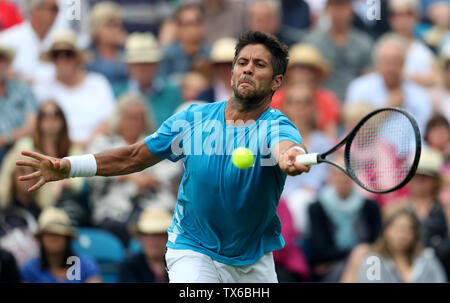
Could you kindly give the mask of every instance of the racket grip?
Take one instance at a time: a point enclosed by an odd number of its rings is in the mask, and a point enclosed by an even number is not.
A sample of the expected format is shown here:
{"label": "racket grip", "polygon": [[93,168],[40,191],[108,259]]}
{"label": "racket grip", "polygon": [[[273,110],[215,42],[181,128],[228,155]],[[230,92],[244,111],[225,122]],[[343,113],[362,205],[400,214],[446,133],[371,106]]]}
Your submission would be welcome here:
{"label": "racket grip", "polygon": [[318,163],[318,153],[311,153],[309,154],[305,154],[296,156],[296,162],[298,162],[304,165],[313,165]]}

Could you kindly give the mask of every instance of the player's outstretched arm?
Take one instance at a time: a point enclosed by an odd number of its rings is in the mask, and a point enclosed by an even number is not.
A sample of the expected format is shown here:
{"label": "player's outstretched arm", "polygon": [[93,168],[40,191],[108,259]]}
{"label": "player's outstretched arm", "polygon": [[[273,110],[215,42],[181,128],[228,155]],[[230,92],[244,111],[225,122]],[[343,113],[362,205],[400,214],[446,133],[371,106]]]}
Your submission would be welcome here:
{"label": "player's outstretched arm", "polygon": [[70,177],[95,175],[102,176],[111,176],[128,174],[140,171],[163,160],[153,155],[148,149],[144,141],[135,144],[103,152],[95,155],[91,155],[58,159],[35,152],[27,151],[22,151],[22,155],[29,157],[31,159],[17,161],[15,165],[22,166],[28,166],[34,168],[36,171],[30,174],[18,177],[20,181],[38,179],[37,183],[27,190],[31,192],[38,189],[48,182],[61,180]]}
{"label": "player's outstretched arm", "polygon": [[282,141],[277,143],[273,149],[273,153],[276,159],[281,170],[282,170],[287,174],[293,176],[298,175],[305,172],[309,172],[310,167],[296,162],[296,156],[307,153],[306,146],[302,145],[289,141]]}

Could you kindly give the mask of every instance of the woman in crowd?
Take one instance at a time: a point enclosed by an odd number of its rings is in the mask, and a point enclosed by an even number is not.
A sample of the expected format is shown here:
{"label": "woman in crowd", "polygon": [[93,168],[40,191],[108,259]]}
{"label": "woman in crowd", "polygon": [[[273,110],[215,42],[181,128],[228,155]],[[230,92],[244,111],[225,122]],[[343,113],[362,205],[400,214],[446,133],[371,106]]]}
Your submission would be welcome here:
{"label": "woman in crowd", "polygon": [[[180,171],[180,165],[168,161],[164,161],[155,166],[138,173],[111,178],[96,177],[88,179],[91,190],[90,196],[93,224],[113,232],[126,244],[129,239],[127,225],[136,219],[141,210],[151,206],[159,206],[168,210],[172,210],[176,200],[172,190],[172,180]],[[140,96],[132,94],[124,94],[119,99],[117,109],[111,120],[109,134],[99,135],[87,149],[93,154],[107,149],[135,143],[142,140],[152,132],[153,124],[144,102]]]}
{"label": "woman in crowd", "polygon": [[[60,209],[50,207],[43,211],[38,220],[38,229],[36,233],[36,237],[40,243],[41,251],[40,256],[29,261],[21,269],[21,277],[24,282],[35,283],[97,283],[102,282],[98,266],[92,258],[87,256],[78,256],[72,251],[70,242],[76,235],[74,228],[70,225],[70,220],[66,213]],[[80,268],[72,268],[72,265],[77,266]]]}

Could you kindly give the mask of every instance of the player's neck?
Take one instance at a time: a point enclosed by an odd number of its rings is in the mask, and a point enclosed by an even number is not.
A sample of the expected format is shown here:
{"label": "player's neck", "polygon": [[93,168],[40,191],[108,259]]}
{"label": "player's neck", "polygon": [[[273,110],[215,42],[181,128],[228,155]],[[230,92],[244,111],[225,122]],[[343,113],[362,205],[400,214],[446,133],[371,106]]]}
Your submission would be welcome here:
{"label": "player's neck", "polygon": [[260,101],[258,104],[252,104],[246,103],[236,99],[235,97],[231,97],[227,103],[225,109],[225,121],[230,125],[235,124],[231,121],[239,121],[240,126],[243,120],[245,126],[247,123],[250,124],[255,121],[270,107],[270,103],[271,99],[270,96]]}

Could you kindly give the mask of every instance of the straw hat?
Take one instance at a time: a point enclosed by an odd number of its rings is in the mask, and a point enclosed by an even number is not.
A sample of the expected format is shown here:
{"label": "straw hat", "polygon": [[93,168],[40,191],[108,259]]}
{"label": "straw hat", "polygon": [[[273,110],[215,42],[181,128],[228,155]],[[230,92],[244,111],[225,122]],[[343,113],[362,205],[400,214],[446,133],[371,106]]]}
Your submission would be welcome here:
{"label": "straw hat", "polygon": [[211,55],[210,55],[212,62],[217,63],[229,63],[233,62],[235,53],[235,48],[237,43],[237,39],[226,37],[228,38],[223,38],[216,40],[211,49]]}
{"label": "straw hat", "polygon": [[130,228],[130,233],[135,235],[140,234],[165,234],[172,223],[172,217],[170,213],[163,209],[157,208],[148,208],[141,213],[138,220],[136,224]]}
{"label": "straw hat", "polygon": [[289,65],[292,66],[298,64],[309,65],[317,68],[322,78],[326,78],[330,71],[329,65],[323,57],[321,53],[318,49],[311,45],[301,43],[297,43],[290,48],[289,55]]}
{"label": "straw hat", "polygon": [[155,63],[161,61],[162,55],[158,43],[154,36],[149,32],[144,33],[134,33],[130,35],[127,39],[125,47],[125,63]]}
{"label": "straw hat", "polygon": [[45,233],[57,234],[59,235],[71,237],[73,238],[76,237],[76,231],[71,225],[70,219],[64,210],[53,207],[47,207],[40,215],[38,221],[38,229],[35,235],[39,236]]}
{"label": "straw hat", "polygon": [[444,163],[444,159],[441,153],[437,150],[433,148],[429,147],[424,147],[421,152],[421,155],[417,169],[416,174],[425,175],[435,177],[439,176],[439,172]]}
{"label": "straw hat", "polygon": [[0,41],[0,55],[5,56],[10,61],[12,61],[13,60],[15,56],[15,52],[14,49],[10,48],[9,47],[5,45]]}
{"label": "straw hat", "polygon": [[52,36],[52,40],[51,47],[45,52],[40,55],[40,60],[47,62],[53,62],[52,56],[52,52],[57,51],[71,51],[75,52],[79,60],[84,63],[89,60],[89,56],[87,52],[80,50],[77,46],[76,40],[76,36],[74,32],[67,30],[62,30],[57,32]]}
{"label": "straw hat", "polygon": [[104,1],[106,2],[101,2],[97,4],[92,8],[90,16],[90,28],[91,38],[94,38],[97,34],[97,33],[101,26],[107,22],[112,19],[122,19],[123,15],[121,6],[113,2],[109,1]]}

